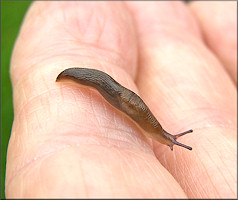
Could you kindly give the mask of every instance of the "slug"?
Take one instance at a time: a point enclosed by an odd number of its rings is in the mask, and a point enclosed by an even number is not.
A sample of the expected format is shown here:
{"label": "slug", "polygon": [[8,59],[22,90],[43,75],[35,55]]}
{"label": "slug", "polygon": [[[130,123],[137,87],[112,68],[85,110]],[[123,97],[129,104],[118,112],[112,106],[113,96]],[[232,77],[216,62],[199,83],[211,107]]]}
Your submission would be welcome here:
{"label": "slug", "polygon": [[63,71],[57,76],[56,81],[59,81],[63,79],[70,79],[80,84],[91,87],[97,90],[109,103],[127,116],[137,125],[144,135],[170,147],[171,150],[173,150],[173,145],[176,145],[192,150],[192,147],[183,144],[176,141],[177,138],[186,134],[193,132],[193,130],[189,130],[176,135],[172,135],[164,130],[160,124],[147,106],[141,98],[136,94],[132,91],[124,87],[117,82],[109,75],[101,71],[95,69],[83,68],[70,68]]}

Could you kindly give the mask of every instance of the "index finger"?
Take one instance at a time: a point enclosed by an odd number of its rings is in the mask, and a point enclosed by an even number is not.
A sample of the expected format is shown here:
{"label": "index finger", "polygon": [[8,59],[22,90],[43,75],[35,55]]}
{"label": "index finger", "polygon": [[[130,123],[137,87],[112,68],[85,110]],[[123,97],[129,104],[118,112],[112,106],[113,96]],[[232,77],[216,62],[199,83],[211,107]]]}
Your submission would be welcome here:
{"label": "index finger", "polygon": [[[121,83],[135,91],[136,87],[133,81],[136,71],[136,45],[132,23],[129,13],[120,2],[99,2],[95,3],[89,2],[34,2],[27,14],[14,49],[11,65],[11,76],[13,88],[14,104],[14,121],[8,148],[6,183],[6,197],[60,197],[65,196],[72,197],[104,195],[111,196],[113,192],[101,188],[119,184],[113,176],[108,177],[109,181],[103,178],[107,175],[106,166],[112,170],[115,168],[114,159],[121,156],[113,146],[121,145],[130,146],[142,144],[145,150],[150,146],[145,143],[132,128],[128,130],[129,124],[112,110],[99,95],[91,91],[68,85],[57,84],[55,80],[57,76],[63,69],[71,67],[80,67],[97,68],[110,74]],[[84,188],[91,187],[97,188],[89,194]],[[64,190],[65,184],[71,178],[69,190]],[[95,177],[99,177],[97,182],[90,181]],[[114,150],[104,152],[105,148]],[[131,142],[133,138],[137,138],[136,142]],[[126,193],[126,189],[122,189],[122,193]]]}

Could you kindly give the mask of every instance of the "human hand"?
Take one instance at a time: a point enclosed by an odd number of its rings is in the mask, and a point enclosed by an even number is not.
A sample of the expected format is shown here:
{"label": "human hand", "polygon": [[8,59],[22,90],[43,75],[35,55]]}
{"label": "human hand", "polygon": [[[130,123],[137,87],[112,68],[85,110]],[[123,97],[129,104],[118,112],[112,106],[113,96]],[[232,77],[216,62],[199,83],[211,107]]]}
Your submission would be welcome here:
{"label": "human hand", "polygon": [[[14,49],[11,65],[11,74],[14,96],[14,121],[8,150],[6,184],[6,197],[68,198],[99,197],[156,198],[236,198],[236,93],[234,72],[236,67],[236,50],[229,47],[235,45],[237,38],[231,44],[226,37],[236,29],[237,23],[233,17],[216,16],[207,18],[206,11],[209,7],[219,11],[218,3],[195,2],[188,6],[180,2],[34,2],[26,17]],[[95,68],[106,72],[124,86],[134,91],[144,100],[165,130],[173,134],[190,129],[195,131],[177,140],[194,148],[191,152],[175,145],[172,152],[169,147],[144,137],[135,125],[107,103],[99,93],[94,90],[70,83],[56,83],[55,79],[60,72],[69,67],[84,67]],[[221,23],[215,26],[218,30],[223,21],[225,25],[227,20],[231,20],[226,31],[216,32],[217,43],[211,39],[213,21],[219,17]],[[230,13],[234,12],[236,3],[223,3],[222,9]],[[208,47],[202,39],[201,30],[206,36]],[[207,4],[206,9],[201,6]],[[199,22],[202,28],[197,27]],[[230,71],[230,76],[225,72]],[[232,24],[233,19],[236,23]]]}

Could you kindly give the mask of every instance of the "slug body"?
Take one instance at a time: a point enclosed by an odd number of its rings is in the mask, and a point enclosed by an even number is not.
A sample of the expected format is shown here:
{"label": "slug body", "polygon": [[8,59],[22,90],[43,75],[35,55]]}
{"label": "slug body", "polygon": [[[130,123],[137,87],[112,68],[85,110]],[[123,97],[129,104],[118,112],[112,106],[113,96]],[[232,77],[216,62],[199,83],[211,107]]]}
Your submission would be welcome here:
{"label": "slug body", "polygon": [[81,68],[70,68],[61,72],[58,76],[56,80],[57,81],[64,79],[70,79],[85,86],[89,86],[96,89],[109,103],[120,111],[124,113],[133,120],[135,124],[139,127],[146,136],[152,138],[157,141],[163,144],[168,145],[173,151],[173,145],[177,145],[192,150],[192,148],[176,141],[177,138],[188,133],[192,132],[192,130],[186,131],[182,133],[176,135],[172,135],[165,131],[144,102],[139,96],[132,91],[124,87],[117,82],[109,75],[101,71],[95,69]]}

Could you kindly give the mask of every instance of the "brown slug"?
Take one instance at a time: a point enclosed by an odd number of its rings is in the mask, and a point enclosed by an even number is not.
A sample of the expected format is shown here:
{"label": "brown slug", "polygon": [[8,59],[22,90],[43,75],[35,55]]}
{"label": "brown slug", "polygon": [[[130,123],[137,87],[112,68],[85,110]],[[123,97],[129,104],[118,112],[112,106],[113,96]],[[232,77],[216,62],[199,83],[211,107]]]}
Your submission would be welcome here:
{"label": "brown slug", "polygon": [[177,138],[186,134],[193,132],[193,130],[189,130],[176,135],[172,135],[165,131],[150,110],[140,97],[132,91],[124,87],[117,82],[109,75],[101,71],[95,69],[83,68],[70,68],[61,72],[55,80],[58,81],[64,79],[70,79],[74,81],[83,85],[92,87],[99,91],[100,93],[109,103],[120,111],[124,113],[142,130],[143,134],[161,143],[169,146],[172,151],[173,149],[173,145],[177,145],[192,150],[192,147],[183,144],[176,141]]}

